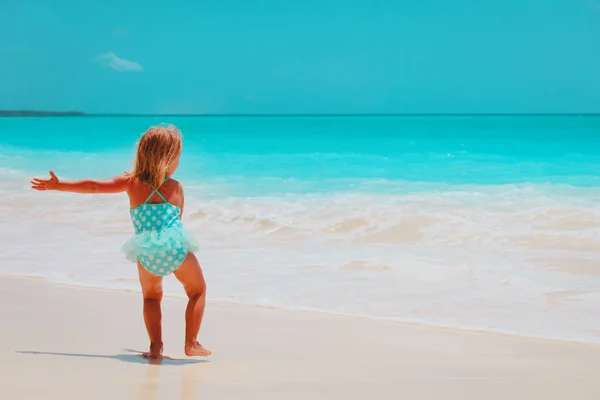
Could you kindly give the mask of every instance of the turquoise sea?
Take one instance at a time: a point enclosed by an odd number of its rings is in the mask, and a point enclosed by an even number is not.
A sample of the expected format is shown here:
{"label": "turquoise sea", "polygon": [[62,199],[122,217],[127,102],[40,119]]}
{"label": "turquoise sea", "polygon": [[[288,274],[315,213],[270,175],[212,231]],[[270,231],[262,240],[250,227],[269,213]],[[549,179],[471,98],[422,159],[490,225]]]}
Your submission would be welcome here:
{"label": "turquoise sea", "polygon": [[[151,125],[163,122],[176,124],[184,134],[184,151],[177,177],[187,190],[184,223],[203,244],[199,257],[207,277],[210,299],[422,323],[600,343],[600,246],[600,207],[600,116],[478,116],[232,117],[200,116],[0,118],[0,238],[4,246],[0,273],[41,277],[48,280],[81,285],[138,290],[136,270],[119,251],[121,244],[133,233],[124,194],[96,196],[32,192],[28,183],[32,175],[45,176],[50,168],[62,179],[108,178],[130,168],[136,140]],[[175,295],[184,294],[173,279],[166,280],[166,292]]]}

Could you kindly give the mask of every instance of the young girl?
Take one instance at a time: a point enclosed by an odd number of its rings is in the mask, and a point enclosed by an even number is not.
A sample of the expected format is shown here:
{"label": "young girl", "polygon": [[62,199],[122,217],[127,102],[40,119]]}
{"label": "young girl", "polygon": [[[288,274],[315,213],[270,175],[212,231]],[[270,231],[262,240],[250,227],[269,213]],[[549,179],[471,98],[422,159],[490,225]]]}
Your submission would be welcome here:
{"label": "young girl", "polygon": [[206,285],[200,265],[194,253],[198,248],[198,244],[190,233],[182,227],[181,219],[184,207],[184,195],[182,185],[171,177],[178,167],[182,146],[181,134],[177,128],[171,125],[154,127],[146,131],[139,141],[133,172],[105,181],[85,180],[69,182],[59,180],[51,170],[49,179],[34,178],[31,182],[33,189],[95,194],[127,192],[130,204],[130,214],[136,234],[123,245],[122,249],[128,260],[136,262],[144,300],[143,314],[150,341],[149,352],[142,354],[148,358],[161,358],[163,349],[161,319],[162,279],[172,272],[182,284],[189,299],[185,316],[186,321],[185,354],[189,356],[207,356],[212,353],[200,345],[197,340],[204,312]]}

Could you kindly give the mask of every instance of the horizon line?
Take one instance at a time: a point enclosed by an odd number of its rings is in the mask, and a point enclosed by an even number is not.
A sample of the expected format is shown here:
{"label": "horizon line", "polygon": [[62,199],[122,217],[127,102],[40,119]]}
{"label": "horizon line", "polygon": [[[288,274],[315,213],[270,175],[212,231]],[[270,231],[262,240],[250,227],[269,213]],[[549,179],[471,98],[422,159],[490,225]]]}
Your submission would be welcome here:
{"label": "horizon line", "polygon": [[422,116],[446,116],[450,117],[455,116],[483,117],[506,116],[600,116],[600,112],[591,113],[587,112],[581,113],[424,113],[315,113],[223,113],[217,114],[189,113],[90,113],[79,111],[49,111],[27,110],[0,110],[0,117],[5,116],[50,116],[106,117],[408,117],[413,116],[417,117]]}
{"label": "horizon line", "polygon": [[159,113],[155,114],[137,113],[95,113],[85,114],[82,116],[143,116],[147,117],[156,116],[183,116],[206,117],[339,117],[362,117],[375,116],[379,117],[410,116],[600,116],[600,112],[596,113],[234,113],[212,114],[197,114]]}

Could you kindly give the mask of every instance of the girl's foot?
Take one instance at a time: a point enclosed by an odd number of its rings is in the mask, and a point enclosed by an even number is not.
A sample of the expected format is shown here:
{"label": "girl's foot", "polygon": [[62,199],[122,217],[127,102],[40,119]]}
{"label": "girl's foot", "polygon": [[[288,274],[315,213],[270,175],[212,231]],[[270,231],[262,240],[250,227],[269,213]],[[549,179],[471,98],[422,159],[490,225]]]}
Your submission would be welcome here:
{"label": "girl's foot", "polygon": [[162,342],[161,344],[152,344],[151,343],[149,352],[146,352],[142,353],[142,357],[149,359],[158,359],[162,358],[163,348]]}
{"label": "girl's foot", "polygon": [[205,348],[197,342],[195,344],[188,346],[186,344],[185,350],[185,354],[188,356],[208,356],[212,354],[213,353],[209,350]]}

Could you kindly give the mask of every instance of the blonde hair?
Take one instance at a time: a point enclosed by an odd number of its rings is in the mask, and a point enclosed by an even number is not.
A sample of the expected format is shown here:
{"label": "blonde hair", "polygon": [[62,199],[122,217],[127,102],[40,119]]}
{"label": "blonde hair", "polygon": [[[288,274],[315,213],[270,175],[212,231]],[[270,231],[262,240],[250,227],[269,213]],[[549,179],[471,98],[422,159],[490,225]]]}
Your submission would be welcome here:
{"label": "blonde hair", "polygon": [[162,125],[150,127],[142,136],[138,144],[133,169],[129,174],[130,178],[134,178],[149,185],[154,189],[160,187],[164,181],[169,167],[181,152],[182,148],[182,136],[180,130],[173,125],[161,124]]}

